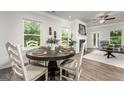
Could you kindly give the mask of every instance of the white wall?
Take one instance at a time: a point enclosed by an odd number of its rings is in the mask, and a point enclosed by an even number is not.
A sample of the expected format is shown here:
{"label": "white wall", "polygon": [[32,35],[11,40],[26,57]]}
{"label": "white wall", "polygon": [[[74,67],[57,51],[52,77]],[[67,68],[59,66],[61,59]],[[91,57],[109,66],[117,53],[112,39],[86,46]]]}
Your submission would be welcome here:
{"label": "white wall", "polygon": [[124,44],[124,22],[119,22],[121,23],[116,23],[105,25],[99,26],[89,27],[87,30],[87,34],[88,32],[87,36],[88,34],[87,39],[88,43],[87,41],[88,45],[88,48],[93,48],[92,43],[93,39],[92,41],[92,33],[95,32],[100,32],[100,41],[103,40],[110,40],[109,36],[110,38],[110,31],[112,31],[114,29],[118,29],[122,30],[122,44]]}
{"label": "white wall", "polygon": [[17,45],[18,44],[24,46],[24,30],[23,19],[28,19],[35,20],[41,22],[41,45],[46,45],[46,41],[48,37],[48,33],[49,27],[53,27],[52,28],[53,31],[57,31],[57,35],[59,39],[61,35],[61,27],[70,27],[70,22],[60,18],[61,19],[54,17],[50,17],[52,16],[45,14],[46,15],[42,15],[45,13],[29,12],[0,12],[0,66],[2,66],[9,63],[8,61],[8,57],[5,47],[5,43],[8,41],[12,42],[12,43]]}
{"label": "white wall", "polygon": [[[3,14],[5,13],[1,13],[0,16],[0,64],[3,64],[2,60],[3,62],[4,60],[4,64],[8,63],[8,60],[6,51],[5,47],[5,43],[9,36],[7,33],[7,29],[9,28],[5,27],[8,25],[7,20],[8,20],[6,15]],[[7,34],[6,36],[4,35]]]}
{"label": "white wall", "polygon": [[75,21],[74,19],[71,23],[71,30],[74,37],[77,43],[76,43],[75,47],[76,53],[77,53],[81,52],[79,50],[79,41],[80,39],[84,39],[87,40],[87,36],[85,35],[80,35],[78,32],[79,28],[79,24],[85,25],[86,27],[86,31],[87,29],[87,24],[84,22],[77,19]]}

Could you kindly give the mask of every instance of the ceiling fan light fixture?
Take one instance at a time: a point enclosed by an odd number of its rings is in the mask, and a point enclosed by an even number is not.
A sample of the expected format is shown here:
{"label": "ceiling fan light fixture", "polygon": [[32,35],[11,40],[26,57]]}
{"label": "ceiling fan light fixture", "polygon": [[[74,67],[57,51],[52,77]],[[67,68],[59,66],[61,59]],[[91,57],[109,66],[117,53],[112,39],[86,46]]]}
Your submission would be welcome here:
{"label": "ceiling fan light fixture", "polygon": [[105,19],[102,19],[98,22],[103,23],[105,22]]}

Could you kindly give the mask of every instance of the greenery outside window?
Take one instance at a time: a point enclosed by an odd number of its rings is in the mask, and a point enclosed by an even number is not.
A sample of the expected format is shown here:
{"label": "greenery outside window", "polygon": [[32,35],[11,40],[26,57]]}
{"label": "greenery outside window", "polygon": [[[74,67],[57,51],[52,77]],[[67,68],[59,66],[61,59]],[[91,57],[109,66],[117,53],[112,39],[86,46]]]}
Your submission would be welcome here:
{"label": "greenery outside window", "polygon": [[96,33],[94,33],[93,36],[93,45],[96,46]]}
{"label": "greenery outside window", "polygon": [[[24,46],[27,47],[35,47],[40,46],[40,22],[29,20],[24,20]],[[28,42],[29,42],[32,41],[37,42],[37,44],[32,44],[32,46],[28,46],[27,43]]]}
{"label": "greenery outside window", "polygon": [[68,43],[68,41],[69,29],[64,27],[63,26],[62,30],[61,34],[62,32],[61,37],[61,41],[63,45],[67,45]]}
{"label": "greenery outside window", "polygon": [[110,32],[110,44],[117,44],[121,45],[122,41],[121,40],[122,33],[121,30],[114,30]]}
{"label": "greenery outside window", "polygon": [[93,34],[93,38],[92,41],[93,39],[92,43],[93,42],[92,44],[94,48],[98,48],[99,46],[99,34],[100,36],[99,32],[93,32],[92,36]]}

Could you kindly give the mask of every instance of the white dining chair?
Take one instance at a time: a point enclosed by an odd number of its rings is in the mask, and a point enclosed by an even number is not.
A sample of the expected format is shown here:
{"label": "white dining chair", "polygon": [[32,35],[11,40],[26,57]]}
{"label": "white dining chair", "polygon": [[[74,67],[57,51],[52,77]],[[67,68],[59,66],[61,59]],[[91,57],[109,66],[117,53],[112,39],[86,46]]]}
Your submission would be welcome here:
{"label": "white dining chair", "polygon": [[38,47],[38,42],[33,40],[28,41],[26,43],[27,47]]}
{"label": "white dining chair", "polygon": [[6,47],[11,63],[12,61],[12,69],[14,73],[14,75],[22,79],[22,80],[31,81],[37,80],[39,78],[44,75],[45,75],[45,80],[47,80],[48,76],[48,69],[44,67],[32,65],[28,64],[29,65],[24,65],[24,62],[23,57],[21,52],[21,48],[18,44],[18,46],[14,46],[14,45],[8,42],[6,43]]}
{"label": "white dining chair", "polygon": [[[80,77],[81,73],[81,69],[82,61],[84,53],[84,49],[85,49],[86,42],[85,41],[82,45],[82,51],[81,49],[80,59],[76,59],[72,58],[73,59],[66,59],[65,62],[64,60],[62,64],[60,64],[60,80],[65,79],[69,81],[78,81]],[[65,72],[63,75],[63,70]],[[67,71],[67,75],[66,73]]]}

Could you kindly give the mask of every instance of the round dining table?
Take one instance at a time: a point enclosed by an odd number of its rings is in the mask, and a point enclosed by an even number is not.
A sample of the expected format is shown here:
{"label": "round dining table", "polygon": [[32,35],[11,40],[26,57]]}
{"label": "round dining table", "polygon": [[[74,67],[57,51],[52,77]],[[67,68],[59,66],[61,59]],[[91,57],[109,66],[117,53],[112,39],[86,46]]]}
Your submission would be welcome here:
{"label": "round dining table", "polygon": [[75,54],[75,52],[73,48],[68,48],[58,47],[54,49],[56,50],[51,50],[51,48],[49,47],[39,47],[41,48],[32,49],[26,52],[26,57],[31,60],[35,60],[41,62],[49,62],[47,63],[48,65],[48,70],[50,75],[48,76],[55,76],[55,71],[58,71],[59,69],[58,65],[57,67],[57,62],[62,62],[58,60],[63,60],[68,59],[74,56]]}

